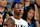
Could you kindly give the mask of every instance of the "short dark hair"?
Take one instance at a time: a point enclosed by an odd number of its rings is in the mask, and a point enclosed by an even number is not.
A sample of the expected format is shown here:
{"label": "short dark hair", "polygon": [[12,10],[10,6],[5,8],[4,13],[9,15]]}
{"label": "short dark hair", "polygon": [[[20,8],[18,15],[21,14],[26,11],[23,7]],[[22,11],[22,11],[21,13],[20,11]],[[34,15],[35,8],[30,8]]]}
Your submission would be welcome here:
{"label": "short dark hair", "polygon": [[14,3],[13,3],[11,8],[14,8],[15,7],[15,3],[16,5],[17,3],[20,4],[23,4],[20,2],[16,2]]}
{"label": "short dark hair", "polygon": [[11,17],[7,17],[4,21],[5,24],[6,21],[6,23],[10,22],[10,24],[15,24],[15,22]]}

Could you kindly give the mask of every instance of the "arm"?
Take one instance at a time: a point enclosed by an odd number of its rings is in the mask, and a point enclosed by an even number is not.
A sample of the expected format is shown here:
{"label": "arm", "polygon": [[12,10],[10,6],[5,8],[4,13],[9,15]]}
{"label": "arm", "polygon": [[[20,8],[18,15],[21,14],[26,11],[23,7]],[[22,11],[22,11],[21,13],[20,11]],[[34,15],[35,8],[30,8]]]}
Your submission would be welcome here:
{"label": "arm", "polygon": [[39,15],[37,5],[35,3],[34,7],[35,5],[35,15],[34,19],[37,21],[35,21],[36,23],[36,27],[39,27]]}
{"label": "arm", "polygon": [[36,27],[39,27],[39,23],[40,22],[36,21]]}

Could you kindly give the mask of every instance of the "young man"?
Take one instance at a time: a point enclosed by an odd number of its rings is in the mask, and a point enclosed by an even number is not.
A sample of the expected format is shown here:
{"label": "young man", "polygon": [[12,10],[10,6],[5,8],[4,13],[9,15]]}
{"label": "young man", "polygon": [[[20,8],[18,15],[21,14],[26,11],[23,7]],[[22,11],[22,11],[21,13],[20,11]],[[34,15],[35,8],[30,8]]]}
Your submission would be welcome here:
{"label": "young man", "polygon": [[14,8],[14,16],[11,16],[12,19],[15,20],[15,27],[28,27],[27,22],[25,21],[21,18],[22,16],[21,15],[23,14],[23,10],[24,10],[23,6],[21,2],[16,2],[12,4],[12,8]]}

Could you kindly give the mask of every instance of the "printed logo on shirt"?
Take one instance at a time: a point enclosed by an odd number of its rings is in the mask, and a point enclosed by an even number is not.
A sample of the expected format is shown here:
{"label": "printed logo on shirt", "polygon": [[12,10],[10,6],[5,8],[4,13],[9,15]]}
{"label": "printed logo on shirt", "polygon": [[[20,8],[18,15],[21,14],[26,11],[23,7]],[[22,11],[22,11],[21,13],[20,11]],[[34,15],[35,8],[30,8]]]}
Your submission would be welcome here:
{"label": "printed logo on shirt", "polygon": [[17,25],[16,23],[15,27],[27,27],[23,25]]}

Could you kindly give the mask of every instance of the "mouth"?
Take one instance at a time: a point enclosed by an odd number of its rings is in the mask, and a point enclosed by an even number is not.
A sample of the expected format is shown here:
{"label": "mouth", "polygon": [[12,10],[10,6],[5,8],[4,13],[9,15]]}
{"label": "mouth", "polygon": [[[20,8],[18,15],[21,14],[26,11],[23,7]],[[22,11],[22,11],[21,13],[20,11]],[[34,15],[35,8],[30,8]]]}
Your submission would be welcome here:
{"label": "mouth", "polygon": [[22,14],[22,12],[19,12],[19,14]]}
{"label": "mouth", "polygon": [[32,16],[29,17],[32,18]]}

